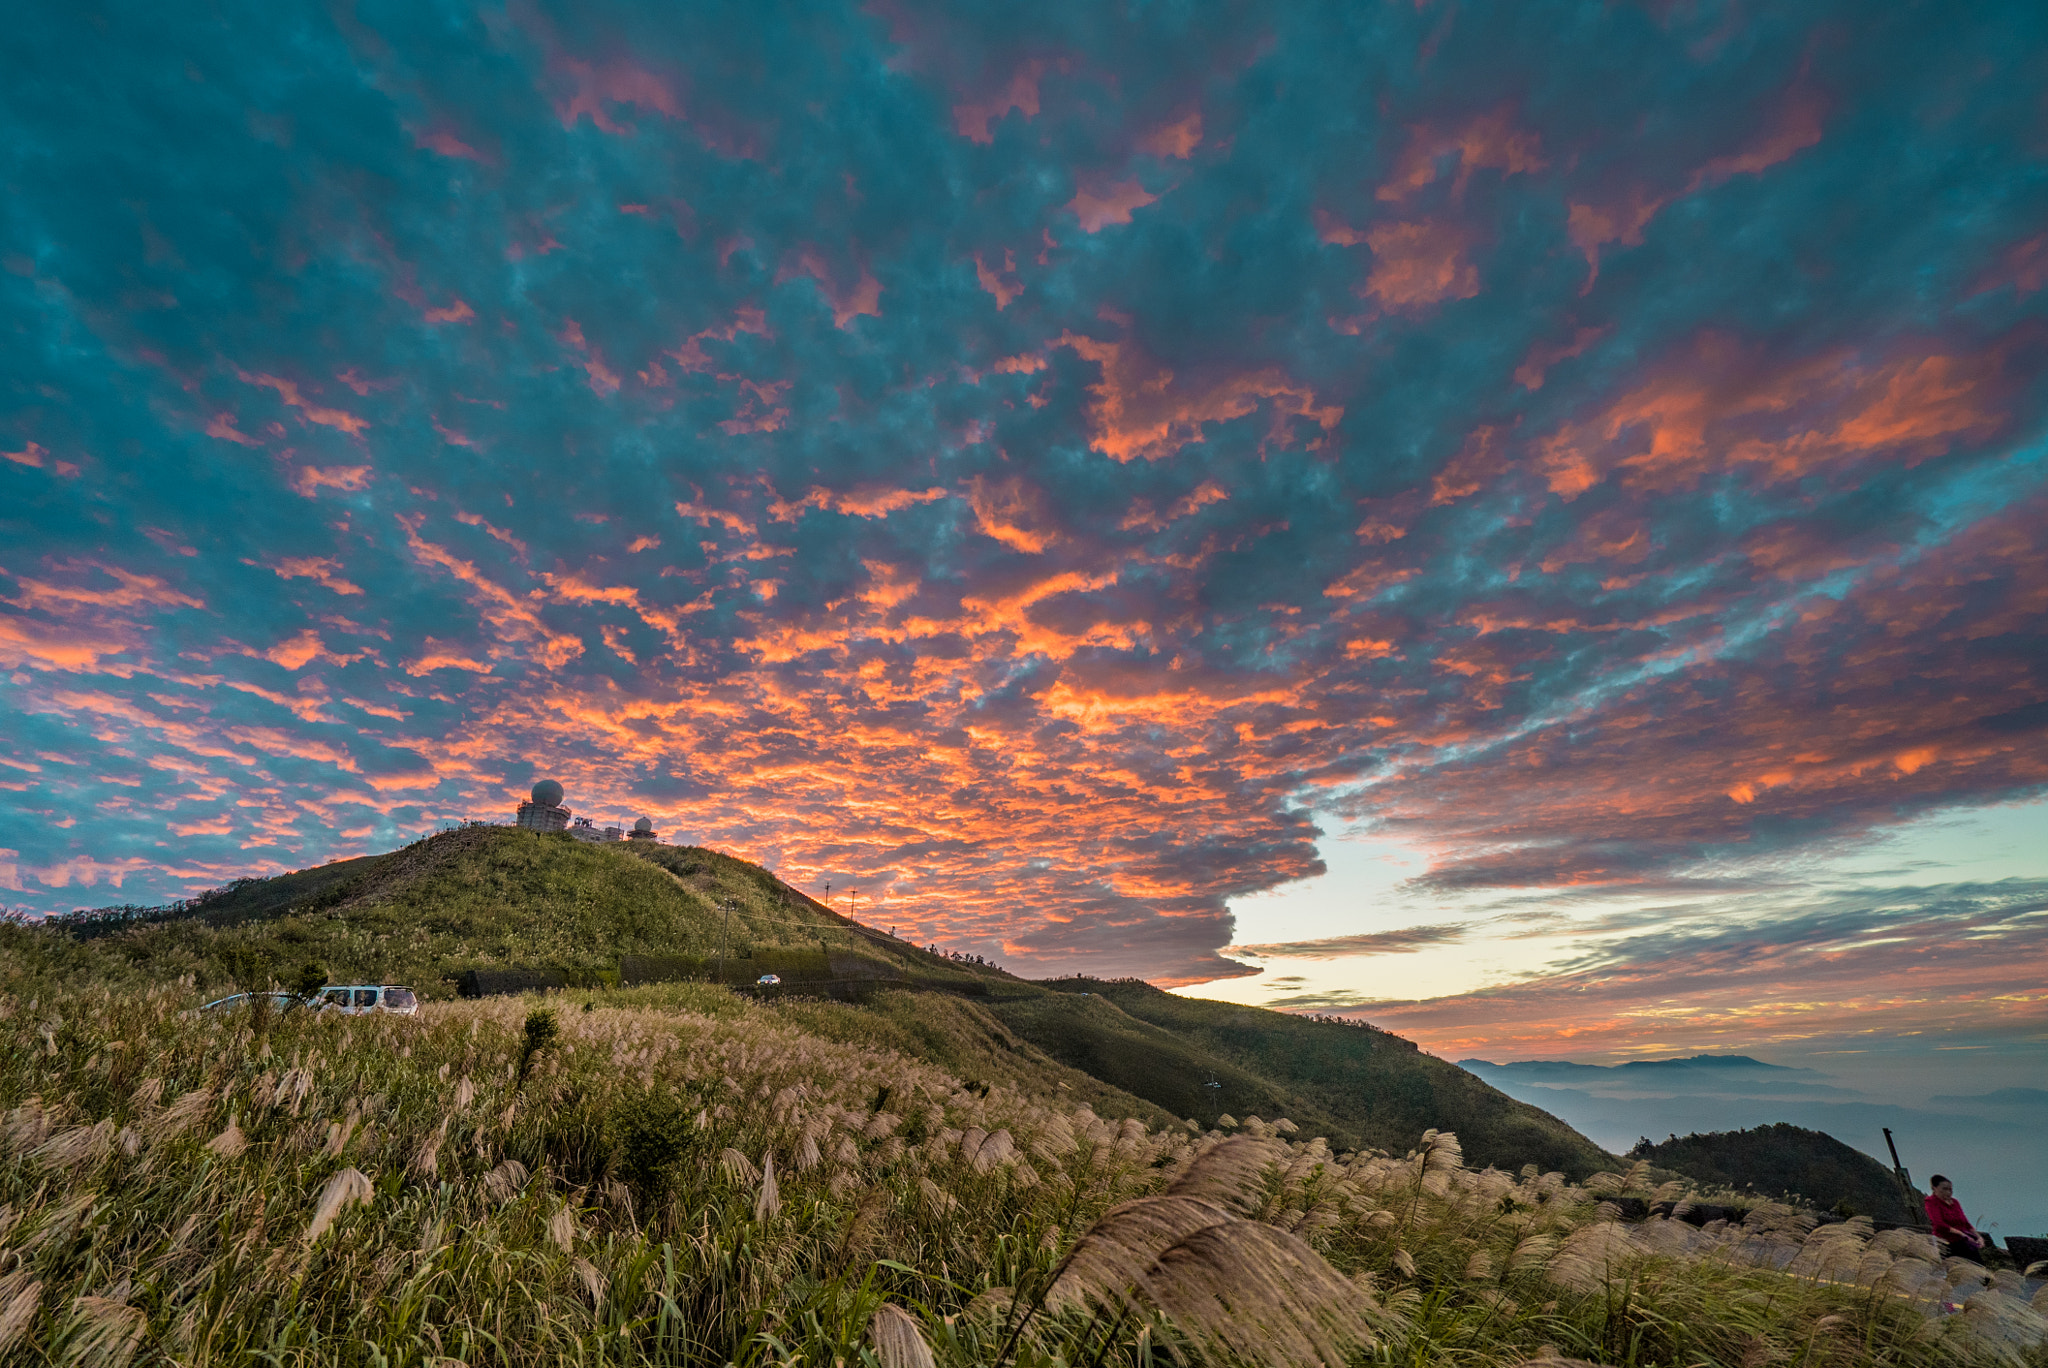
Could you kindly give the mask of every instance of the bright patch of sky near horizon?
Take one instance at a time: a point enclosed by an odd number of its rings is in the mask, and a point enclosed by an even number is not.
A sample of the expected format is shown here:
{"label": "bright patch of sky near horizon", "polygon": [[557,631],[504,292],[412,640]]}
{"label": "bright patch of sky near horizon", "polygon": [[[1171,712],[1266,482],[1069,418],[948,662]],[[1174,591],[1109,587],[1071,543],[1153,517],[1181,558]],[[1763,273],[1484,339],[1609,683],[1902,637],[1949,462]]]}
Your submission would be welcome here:
{"label": "bright patch of sky near horizon", "polygon": [[[387,848],[456,818],[504,819],[535,778],[562,779],[574,809],[756,857],[808,889],[860,890],[874,920],[1032,972],[1130,973],[1302,1009],[1363,1005],[1440,1047],[1585,1054],[1888,1037],[1921,1051],[2018,1048],[2048,1031],[2048,858],[2006,877],[1908,867],[1949,822],[2033,822],[2048,772],[2048,12],[2037,5],[1675,4],[1040,6],[984,11],[908,0],[765,13],[755,5],[389,3],[186,11],[119,1],[15,15],[0,70],[0,889],[28,912],[176,897],[233,879]],[[1302,983],[1215,985],[1236,945],[1283,946]],[[1317,900],[1318,843],[1381,908],[1355,920]],[[1358,869],[1338,830],[1410,862]]]}
{"label": "bright patch of sky near horizon", "polygon": [[[1259,1006],[1296,998],[1328,998],[1298,1005],[1324,1011],[1348,998],[1376,1006],[1465,993],[1545,975],[1552,962],[1580,952],[1603,918],[1618,910],[1676,921],[1726,915],[1726,894],[1634,898],[1621,889],[1590,897],[1580,890],[1518,892],[1504,900],[1498,891],[1440,891],[1417,885],[1432,863],[1430,853],[1393,840],[1337,835],[1318,843],[1328,873],[1233,901],[1238,946],[1303,945],[1311,957],[1277,948],[1261,954],[1225,949],[1261,973],[1183,987],[1183,994]],[[1745,898],[1768,915],[1804,890],[1823,888],[1929,889],[1957,883],[2040,882],[2048,861],[2048,802],[2035,801],[1936,813],[1895,827],[1874,829],[1845,849],[1803,852],[1776,888],[1762,888]],[[1352,955],[1341,954],[1343,938],[1472,923],[1479,928],[1446,939]],[[1683,1036],[1570,1054],[1596,1060],[1657,1055],[1685,1047]],[[1553,909],[1562,925],[1546,934],[1528,934],[1529,914]],[[1504,909],[1517,920],[1487,926]]]}

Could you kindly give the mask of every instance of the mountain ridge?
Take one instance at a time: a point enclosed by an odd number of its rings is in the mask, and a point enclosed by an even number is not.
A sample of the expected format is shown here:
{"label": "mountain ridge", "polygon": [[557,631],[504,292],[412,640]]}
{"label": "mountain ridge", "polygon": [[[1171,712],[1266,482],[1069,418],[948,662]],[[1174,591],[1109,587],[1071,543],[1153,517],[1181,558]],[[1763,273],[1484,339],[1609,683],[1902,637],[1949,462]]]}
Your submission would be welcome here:
{"label": "mountain ridge", "polygon": [[500,827],[470,827],[439,834],[395,851],[235,885],[171,907],[106,909],[37,928],[0,928],[1,944],[34,976],[112,986],[181,980],[208,992],[246,985],[250,974],[287,983],[312,963],[338,980],[408,981],[427,999],[450,997],[462,971],[487,968],[553,968],[582,993],[633,994],[617,982],[626,956],[660,957],[694,977],[710,962],[747,990],[764,966],[786,981],[761,995],[772,1009],[840,1038],[874,1038],[985,1077],[997,1074],[1039,1091],[1084,1097],[1102,1114],[1213,1125],[1221,1118],[1289,1120],[1345,1149],[1407,1150],[1429,1129],[1457,1130],[1471,1161],[1516,1170],[1531,1162],[1578,1177],[1616,1166],[1616,1158],[1556,1118],[1383,1031],[1176,996],[1138,981],[1025,980],[996,967],[938,955],[845,918],[755,865],[709,848],[600,843]]}

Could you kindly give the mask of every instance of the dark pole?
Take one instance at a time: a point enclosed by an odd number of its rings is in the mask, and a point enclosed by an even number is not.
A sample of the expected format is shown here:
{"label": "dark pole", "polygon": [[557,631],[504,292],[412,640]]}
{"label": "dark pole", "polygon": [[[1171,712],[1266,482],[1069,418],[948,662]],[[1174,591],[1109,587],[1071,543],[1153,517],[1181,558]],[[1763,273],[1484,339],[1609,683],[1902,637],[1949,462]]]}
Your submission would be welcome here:
{"label": "dark pole", "polygon": [[1894,1174],[1901,1186],[1909,1217],[1917,1224],[1925,1224],[1919,1218],[1919,1213],[1913,1212],[1913,1188],[1909,1174],[1900,1161],[1891,1129],[1884,1126],[1883,1131],[1893,1162]]}

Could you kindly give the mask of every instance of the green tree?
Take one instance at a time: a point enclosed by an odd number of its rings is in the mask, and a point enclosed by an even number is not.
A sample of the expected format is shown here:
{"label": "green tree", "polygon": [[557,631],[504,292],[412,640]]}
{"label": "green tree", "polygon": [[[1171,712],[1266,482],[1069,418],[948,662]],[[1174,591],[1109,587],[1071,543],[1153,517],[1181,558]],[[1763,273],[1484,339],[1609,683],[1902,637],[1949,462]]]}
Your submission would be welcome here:
{"label": "green tree", "polygon": [[329,977],[325,964],[310,960],[302,964],[293,983],[293,991],[299,999],[311,1002],[327,984]]}

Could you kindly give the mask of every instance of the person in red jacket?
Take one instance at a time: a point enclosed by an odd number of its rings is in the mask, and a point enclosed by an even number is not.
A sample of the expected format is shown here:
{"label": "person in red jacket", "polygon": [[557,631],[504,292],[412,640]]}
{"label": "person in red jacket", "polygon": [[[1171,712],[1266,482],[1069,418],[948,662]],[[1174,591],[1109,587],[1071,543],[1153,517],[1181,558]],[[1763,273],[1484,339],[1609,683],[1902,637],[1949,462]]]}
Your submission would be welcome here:
{"label": "person in red jacket", "polygon": [[1973,1228],[1954,1196],[1952,1182],[1938,1173],[1931,1179],[1931,1192],[1924,1200],[1924,1209],[1936,1239],[1941,1243],[1946,1254],[1982,1263],[1982,1252],[1988,1239]]}

